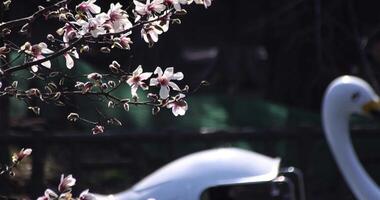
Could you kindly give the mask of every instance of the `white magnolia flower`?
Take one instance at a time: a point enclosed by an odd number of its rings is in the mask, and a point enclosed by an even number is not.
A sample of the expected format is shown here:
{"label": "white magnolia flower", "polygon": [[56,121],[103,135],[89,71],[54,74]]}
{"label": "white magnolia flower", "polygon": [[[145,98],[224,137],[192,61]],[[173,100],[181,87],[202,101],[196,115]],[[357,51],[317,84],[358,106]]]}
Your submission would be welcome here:
{"label": "white magnolia flower", "polygon": [[153,0],[152,2],[149,0],[147,0],[145,4],[144,4],[137,0],[134,0],[135,7],[135,11],[140,15],[143,16],[147,15],[151,15],[155,13],[160,13],[166,9],[166,7],[164,4],[164,0]]}
{"label": "white magnolia flower", "polygon": [[80,35],[84,35],[88,33],[89,33],[95,38],[102,34],[105,34],[106,32],[105,28],[103,26],[104,22],[106,21],[107,17],[105,13],[102,13],[97,15],[93,18],[89,18],[88,21],[82,20],[78,21],[78,23],[81,27],[81,29],[79,32]]}
{"label": "white magnolia flower", "polygon": [[[38,44],[36,44],[32,46],[31,45],[29,42],[26,42],[21,48],[24,52],[34,57],[33,58],[32,60],[35,61],[40,60],[45,58],[46,57],[42,54],[49,54],[54,53],[52,50],[48,49],[46,43],[42,42]],[[42,62],[41,65],[49,69],[51,68],[51,62],[49,61],[44,61],[46,62]],[[31,68],[33,72],[37,72],[38,70],[38,65],[33,65]]]}
{"label": "white magnolia flower", "polygon": [[130,44],[132,44],[133,43],[130,37],[128,37],[128,34],[123,34],[121,35],[120,36],[120,43],[122,47],[122,48],[126,49],[130,49]]}
{"label": "white magnolia flower", "polygon": [[26,149],[22,148],[18,153],[15,153],[12,157],[12,161],[15,162],[13,163],[18,162],[22,160],[26,157],[30,156],[32,152],[32,149],[28,148]]}
{"label": "white magnolia flower", "polygon": [[91,13],[93,14],[97,14],[101,12],[101,8],[93,3],[97,2],[95,1],[97,0],[89,0],[84,2],[83,2],[76,6],[76,9],[83,12],[87,14],[88,17],[92,17]]}
{"label": "white magnolia flower", "polygon": [[74,29],[73,25],[78,23],[74,22],[71,22],[71,24],[67,23],[66,23],[64,27],[61,28],[56,31],[58,35],[63,35],[63,40],[65,43],[69,42],[69,41],[77,36],[77,32],[75,28]]}
{"label": "white magnolia flower", "polygon": [[152,44],[158,41],[158,35],[162,33],[162,31],[158,29],[151,25],[145,25],[141,30],[141,35],[145,42],[151,44]]}
{"label": "white magnolia flower", "polygon": [[75,185],[76,181],[76,179],[71,175],[66,176],[68,177],[63,176],[65,175],[63,174],[62,173],[60,182],[58,186],[58,191],[62,193],[67,191],[71,189],[71,187]]}
{"label": "white magnolia flower", "polygon": [[157,16],[148,18],[149,21],[153,21],[151,23],[147,24],[143,27],[141,31],[141,35],[145,42],[151,44],[152,44],[158,41],[158,36],[163,33],[168,31],[170,22],[171,13],[164,13],[163,15],[159,16],[160,20],[155,20],[159,17]]}
{"label": "white magnolia flower", "polygon": [[79,200],[96,200],[96,196],[94,195],[95,194],[89,193],[89,189],[84,190],[81,194],[80,193]]}
{"label": "white magnolia flower", "polygon": [[178,97],[174,101],[169,103],[167,106],[167,108],[172,109],[172,113],[176,116],[180,115],[181,116],[185,115],[185,114],[188,109],[188,105],[187,102],[182,98],[185,98],[185,95],[180,93]]}
{"label": "white magnolia flower", "polygon": [[139,65],[133,72],[132,74],[127,81],[127,84],[131,86],[131,93],[133,97],[138,97],[137,92],[137,90],[140,86],[143,90],[147,90],[148,89],[148,85],[144,82],[143,81],[149,78],[152,74],[151,72],[147,72],[143,73],[143,70],[141,65]]}
{"label": "white magnolia flower", "polygon": [[170,80],[182,80],[184,76],[182,72],[180,72],[174,73],[174,68],[172,67],[166,68],[164,73],[160,67],[157,67],[155,71],[154,70],[154,74],[156,74],[159,76],[156,78],[152,78],[150,81],[150,86],[161,86],[159,94],[161,99],[166,99],[169,97],[170,87],[174,90],[178,91],[182,90],[178,87],[179,86]]}
{"label": "white magnolia flower", "polygon": [[131,28],[132,27],[132,23],[130,21],[129,22],[128,15],[125,10],[122,9],[122,5],[120,3],[116,3],[116,4],[111,3],[110,6],[110,8],[107,13],[107,19],[105,23],[105,25],[110,31],[111,32],[120,32]]}

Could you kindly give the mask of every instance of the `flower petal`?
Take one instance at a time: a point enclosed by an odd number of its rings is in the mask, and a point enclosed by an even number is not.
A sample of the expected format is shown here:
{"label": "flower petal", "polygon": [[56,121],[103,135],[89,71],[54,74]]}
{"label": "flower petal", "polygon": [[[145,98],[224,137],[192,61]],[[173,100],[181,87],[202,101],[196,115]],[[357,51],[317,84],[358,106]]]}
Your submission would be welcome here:
{"label": "flower petal", "polygon": [[166,99],[170,96],[169,95],[170,90],[168,86],[161,86],[159,93],[161,99]]}
{"label": "flower petal", "polygon": [[150,72],[144,72],[146,73],[141,73],[140,76],[140,80],[145,80],[149,78],[150,76],[151,78],[152,73]]}
{"label": "flower petal", "polygon": [[172,90],[180,91],[181,91],[181,90],[177,84],[173,82],[169,82],[168,85],[174,89]]}
{"label": "flower petal", "polygon": [[141,74],[143,71],[142,67],[140,64],[133,72],[133,76],[137,76]]}
{"label": "flower petal", "polygon": [[131,88],[131,93],[133,97],[138,97],[137,93],[138,85],[137,84],[133,84]]}
{"label": "flower petal", "polygon": [[74,61],[71,56],[67,53],[65,54],[64,55],[66,63],[66,67],[69,69],[72,69],[74,66]]}
{"label": "flower petal", "polygon": [[32,67],[31,65],[31,69],[34,73],[38,72],[38,68],[39,70],[38,65],[33,65]]}
{"label": "flower petal", "polygon": [[158,78],[151,78],[150,80],[150,84],[148,85],[152,86],[155,86],[159,84],[159,83],[157,79]]}
{"label": "flower petal", "polygon": [[173,67],[169,67],[167,68],[166,68],[163,76],[168,77],[166,78],[171,79],[173,75],[174,69]]}
{"label": "flower petal", "polygon": [[51,62],[49,61],[44,61],[46,62],[42,62],[41,65],[49,69],[51,68]]}
{"label": "flower petal", "polygon": [[174,73],[172,77],[173,80],[181,80],[185,77],[184,76],[182,72],[176,72],[178,73]]}
{"label": "flower petal", "polygon": [[163,74],[163,72],[161,68],[159,67],[157,67],[154,72],[154,74],[158,74],[158,76],[162,76]]}

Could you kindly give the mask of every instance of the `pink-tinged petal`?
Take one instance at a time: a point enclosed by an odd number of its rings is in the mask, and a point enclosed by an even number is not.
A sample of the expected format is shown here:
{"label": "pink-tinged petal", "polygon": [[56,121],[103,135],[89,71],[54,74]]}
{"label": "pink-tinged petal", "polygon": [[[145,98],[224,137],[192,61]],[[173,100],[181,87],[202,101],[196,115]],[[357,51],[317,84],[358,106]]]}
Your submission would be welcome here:
{"label": "pink-tinged petal", "polygon": [[168,86],[161,86],[159,93],[161,99],[166,99],[170,96],[169,95],[170,90]]}
{"label": "pink-tinged petal", "polygon": [[173,75],[174,69],[173,67],[168,67],[170,68],[166,68],[163,76],[167,77],[169,80],[171,79]]}
{"label": "pink-tinged petal", "polygon": [[186,111],[187,110],[183,107],[177,107],[176,111],[177,109],[176,113],[177,111],[177,114],[181,116],[185,115]]}
{"label": "pink-tinged petal", "polygon": [[167,109],[168,107],[169,109],[173,107],[175,104],[174,103],[170,103],[167,105]]}
{"label": "pink-tinged petal", "polygon": [[181,7],[179,3],[176,3],[173,5],[175,10],[178,11],[182,10],[181,9]]}
{"label": "pink-tinged petal", "polygon": [[149,78],[150,76],[151,78],[152,73],[150,72],[144,72],[146,73],[141,73],[140,76],[140,80],[145,80]]}
{"label": "pink-tinged petal", "polygon": [[69,69],[72,69],[74,66],[74,61],[71,56],[67,53],[65,54],[64,55],[66,63],[66,67]]}
{"label": "pink-tinged petal", "polygon": [[32,67],[31,65],[31,69],[34,73],[38,72],[38,68],[39,70],[38,65],[33,65]]}
{"label": "pink-tinged petal", "polygon": [[173,80],[181,80],[185,77],[184,76],[182,72],[176,72],[178,73],[174,73],[172,77]]}
{"label": "pink-tinged petal", "polygon": [[126,81],[129,86],[132,86],[134,83],[134,77],[133,76],[129,76],[131,77]]}
{"label": "pink-tinged petal", "polygon": [[60,182],[58,186],[58,191],[62,193],[68,191],[66,190],[70,190],[72,186],[74,186],[76,182],[76,179],[71,176],[73,175],[67,175],[69,176],[65,177],[64,176],[62,173]]}
{"label": "pink-tinged petal", "polygon": [[152,86],[155,86],[159,84],[159,83],[157,79],[158,78],[151,78],[150,80],[150,84],[148,85]]}
{"label": "pink-tinged petal", "polygon": [[163,72],[161,68],[159,67],[157,67],[154,72],[154,74],[158,74],[156,75],[161,76],[163,75]]}
{"label": "pink-tinged petal", "polygon": [[44,193],[45,197],[47,197],[49,199],[53,199],[58,198],[58,196],[54,191],[50,189],[46,189]]}
{"label": "pink-tinged petal", "polygon": [[89,7],[89,11],[94,14],[97,14],[101,12],[101,8],[98,6],[94,4],[91,4]]}
{"label": "pink-tinged petal", "polygon": [[173,106],[172,109],[172,113],[175,114],[173,115],[177,117],[178,115],[178,107],[177,106]]}
{"label": "pink-tinged petal", "polygon": [[131,86],[131,95],[134,97],[138,97],[137,92],[138,86],[139,85],[135,84]]}
{"label": "pink-tinged petal", "polygon": [[132,72],[133,76],[137,76],[140,75],[143,71],[142,67],[140,64],[133,72],[133,74]]}
{"label": "pink-tinged petal", "polygon": [[160,5],[155,5],[155,10],[154,8],[155,12],[160,13],[166,9],[166,6],[163,4],[158,4]]}
{"label": "pink-tinged petal", "polygon": [[172,90],[180,91],[181,91],[181,90],[177,84],[173,82],[169,82],[168,85],[174,89]]}

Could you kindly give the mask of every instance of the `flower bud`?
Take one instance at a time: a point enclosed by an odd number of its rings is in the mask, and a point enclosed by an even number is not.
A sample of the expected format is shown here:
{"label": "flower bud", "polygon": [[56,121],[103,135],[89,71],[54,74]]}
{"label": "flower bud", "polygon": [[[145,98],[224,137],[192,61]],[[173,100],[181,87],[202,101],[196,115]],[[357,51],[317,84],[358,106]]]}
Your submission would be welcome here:
{"label": "flower bud", "polygon": [[70,113],[67,117],[68,120],[72,122],[76,122],[79,118],[79,114],[75,113]]}
{"label": "flower bud", "polygon": [[128,101],[127,103],[126,101],[123,105],[124,110],[128,112],[130,108]]}
{"label": "flower bud", "polygon": [[112,66],[113,64],[116,68],[120,68],[120,64],[116,61],[112,61]]}
{"label": "flower bud", "polygon": [[88,45],[85,45],[81,47],[80,51],[81,53],[85,52],[89,52],[90,49]]}
{"label": "flower bud", "polygon": [[155,106],[155,107],[152,108],[152,114],[154,115],[158,114],[159,111],[160,113],[160,107]]}
{"label": "flower bud", "polygon": [[117,74],[119,73],[119,67],[118,69],[115,65],[111,64],[110,63],[109,67],[112,72],[112,73]]}
{"label": "flower bud", "polygon": [[115,104],[113,101],[109,101],[108,104],[108,108],[114,108]]}
{"label": "flower bud", "polygon": [[98,80],[102,79],[102,75],[98,73],[91,73],[89,74],[88,74],[87,78],[90,80],[98,81]]}
{"label": "flower bud", "polygon": [[102,89],[104,90],[108,89],[108,85],[106,83],[102,83],[101,86]]}
{"label": "flower bud", "polygon": [[103,133],[105,128],[103,127],[105,126],[97,125],[92,129],[92,133],[95,135],[96,134]]}
{"label": "flower bud", "polygon": [[48,34],[47,36],[47,40],[48,40],[52,42],[56,41],[55,40],[55,38],[52,34]]}
{"label": "flower bud", "polygon": [[107,47],[101,47],[100,51],[103,53],[110,53],[111,51],[111,49]]}
{"label": "flower bud", "polygon": [[109,82],[108,80],[108,85],[113,88],[114,86],[115,88],[116,84],[114,81],[110,80]]}

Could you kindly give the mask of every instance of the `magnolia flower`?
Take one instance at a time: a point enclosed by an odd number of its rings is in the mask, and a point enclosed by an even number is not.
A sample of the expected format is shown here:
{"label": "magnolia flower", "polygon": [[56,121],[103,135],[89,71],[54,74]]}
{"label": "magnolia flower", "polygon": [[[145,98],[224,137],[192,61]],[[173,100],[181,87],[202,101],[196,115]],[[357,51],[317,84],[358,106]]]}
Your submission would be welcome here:
{"label": "magnolia flower", "polygon": [[130,47],[130,44],[134,44],[133,43],[130,37],[128,37],[128,34],[123,34],[121,35],[120,36],[120,44],[123,49],[128,49],[129,51]]}
{"label": "magnolia flower", "polygon": [[[32,46],[31,45],[29,42],[26,42],[20,49],[24,51],[26,53],[32,56],[33,56],[33,61],[37,61],[38,60],[46,58],[42,55],[44,54],[49,54],[54,53],[53,51],[47,48],[47,44],[43,42],[36,44]],[[44,61],[46,62],[42,62],[41,65],[49,69],[51,68],[51,62],[49,61]],[[33,65],[31,68],[33,72],[37,72],[38,70],[38,65]]]}
{"label": "magnolia flower", "polygon": [[155,28],[154,26],[146,25],[141,30],[141,35],[145,42],[150,44],[152,45],[153,43],[158,41],[158,35],[161,34],[161,31]]}
{"label": "magnolia flower", "polygon": [[161,99],[166,99],[169,97],[170,87],[174,90],[178,91],[182,90],[178,87],[179,86],[170,80],[182,80],[184,76],[182,72],[180,72],[174,73],[174,68],[172,67],[166,68],[164,73],[160,67],[157,67],[153,73],[158,75],[158,77],[156,78],[152,78],[150,81],[150,86],[159,86],[161,87],[159,93]]}
{"label": "magnolia flower", "polygon": [[91,13],[93,14],[97,14],[101,12],[101,8],[93,3],[97,2],[95,1],[97,0],[88,0],[88,1],[80,3],[80,4],[76,6],[76,9],[87,14],[88,17],[90,17],[92,16]]}
{"label": "magnolia flower", "polygon": [[88,21],[83,20],[79,20],[78,23],[81,27],[81,28],[78,33],[81,35],[85,35],[85,34],[89,33],[95,38],[102,34],[105,34],[106,32],[105,28],[103,27],[103,23],[105,22],[107,18],[105,13],[102,13],[93,18],[89,18]]}
{"label": "magnolia flower", "polygon": [[80,193],[79,200],[96,200],[96,198],[94,194],[90,193],[89,194],[89,189],[84,190],[81,194]]}
{"label": "magnolia flower", "polygon": [[143,70],[141,65],[139,65],[133,72],[131,77],[130,75],[127,81],[128,85],[132,86],[131,87],[131,93],[133,97],[138,97],[137,92],[138,87],[139,89],[139,85],[143,90],[147,90],[148,89],[148,85],[145,83],[143,81],[149,78],[152,74],[151,72],[147,72],[143,73]]}
{"label": "magnolia flower", "polygon": [[103,127],[105,126],[97,125],[92,129],[92,133],[95,135],[96,134],[103,133],[105,128]]}
{"label": "magnolia flower", "polygon": [[178,97],[173,101],[167,104],[167,108],[172,109],[172,113],[176,116],[181,115],[179,116],[183,116],[186,112],[188,110],[188,106],[187,102],[182,98],[185,98],[185,95],[180,93]]}
{"label": "magnolia flower", "polygon": [[134,0],[135,7],[135,11],[140,15],[143,16],[147,15],[151,15],[154,13],[160,13],[166,9],[166,6],[162,3],[164,3],[164,0],[153,0],[151,3],[150,0],[147,0],[145,4],[142,3],[137,0]]}
{"label": "magnolia flower", "polygon": [[66,62],[66,66],[68,69],[72,69],[74,66],[74,61],[72,57],[72,56],[77,59],[79,59],[79,56],[76,50],[74,49],[71,50],[63,54],[64,57]]}
{"label": "magnolia flower", "polygon": [[58,198],[58,196],[54,191],[50,189],[46,189],[44,193],[44,196],[42,196],[36,199],[39,200],[53,200]]}
{"label": "magnolia flower", "polygon": [[120,32],[131,28],[132,27],[132,23],[129,21],[128,16],[128,15],[125,10],[121,9],[122,7],[123,6],[119,3],[115,3],[117,4],[110,3],[110,8],[107,13],[107,17],[106,21],[104,25],[108,28],[110,32]]}
{"label": "magnolia flower", "polygon": [[32,152],[32,149],[28,148],[26,149],[22,148],[18,153],[16,153],[12,156],[12,160],[14,163],[19,162],[25,158],[26,157],[30,156]]}
{"label": "magnolia flower", "polygon": [[62,173],[60,182],[58,186],[58,191],[62,193],[63,192],[65,192],[71,190],[71,187],[75,185],[76,181],[76,179],[71,176],[73,175],[68,175],[66,178]]}
{"label": "magnolia flower", "polygon": [[66,43],[70,41],[72,39],[76,37],[78,33],[77,34],[77,30],[73,27],[73,23],[74,24],[78,25],[77,24],[76,22],[72,22],[70,23],[72,24],[66,23],[64,27],[60,28],[56,31],[58,35],[63,35],[63,41]]}

